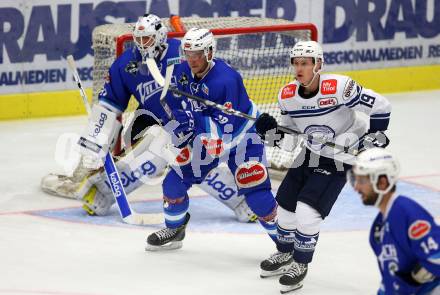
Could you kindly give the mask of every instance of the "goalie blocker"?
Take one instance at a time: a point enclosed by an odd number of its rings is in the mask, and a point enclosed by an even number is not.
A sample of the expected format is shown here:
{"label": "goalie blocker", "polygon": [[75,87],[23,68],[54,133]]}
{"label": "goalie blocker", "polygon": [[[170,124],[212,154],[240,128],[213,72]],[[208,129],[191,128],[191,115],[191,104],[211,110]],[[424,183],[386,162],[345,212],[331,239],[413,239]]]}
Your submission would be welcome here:
{"label": "goalie blocker", "polygon": [[82,164],[87,168],[92,169],[96,169],[103,166],[104,159],[111,147],[115,142],[120,130],[122,126],[120,122],[117,119],[117,114],[111,111],[99,104],[95,104],[92,108],[92,111],[89,117],[89,123],[79,140],[78,144],[80,147],[79,151],[82,155]]}

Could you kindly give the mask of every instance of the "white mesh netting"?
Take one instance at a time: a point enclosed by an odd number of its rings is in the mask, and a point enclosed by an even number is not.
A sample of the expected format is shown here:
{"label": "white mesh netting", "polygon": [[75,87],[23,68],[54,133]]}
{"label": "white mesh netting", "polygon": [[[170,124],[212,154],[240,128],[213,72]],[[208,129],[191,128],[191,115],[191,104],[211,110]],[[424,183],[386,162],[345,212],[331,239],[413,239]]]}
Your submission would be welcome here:
{"label": "white mesh netting", "polygon": [[[309,40],[313,37],[310,29],[286,20],[249,17],[189,18],[180,18],[186,30],[193,27],[199,27],[211,29],[224,29],[215,31],[217,46],[216,57],[226,61],[242,75],[248,94],[258,106],[261,112],[267,112],[279,119],[280,113],[277,103],[277,95],[280,88],[293,79],[292,73],[289,64],[289,49],[299,40]],[[96,27],[93,33],[94,65],[93,76],[93,102],[97,100],[97,95],[102,87],[109,67],[117,56],[117,43],[118,37],[125,35],[129,36],[134,24],[109,24]],[[283,151],[277,148],[267,148],[267,156],[270,161],[272,168],[280,169],[293,159],[293,153]],[[231,28],[253,28],[251,32],[240,34],[228,32],[225,36],[225,31]],[[126,113],[134,110],[137,104],[133,98]],[[130,48],[133,44],[129,39],[122,44],[124,49]],[[162,21],[172,31],[168,17]],[[283,26],[281,31],[279,25]],[[290,25],[287,29],[285,25]]]}

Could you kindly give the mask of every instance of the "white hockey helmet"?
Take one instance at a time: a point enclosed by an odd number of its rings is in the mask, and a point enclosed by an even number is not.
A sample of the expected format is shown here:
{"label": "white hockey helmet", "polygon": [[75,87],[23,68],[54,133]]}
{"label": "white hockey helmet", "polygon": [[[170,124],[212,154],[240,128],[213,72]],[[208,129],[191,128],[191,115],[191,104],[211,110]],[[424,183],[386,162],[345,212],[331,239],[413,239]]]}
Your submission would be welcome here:
{"label": "white hockey helmet", "polygon": [[[382,196],[390,191],[394,187],[400,172],[400,165],[398,161],[391,153],[384,149],[375,147],[367,150],[359,154],[352,169],[353,177],[354,175],[365,176],[369,176],[373,189],[380,196],[376,202],[376,205],[378,205]],[[387,188],[383,189],[379,189],[377,186],[378,182],[380,176],[385,176],[387,179],[389,184]]]}
{"label": "white hockey helmet", "polygon": [[[188,51],[198,51],[203,50],[207,61],[211,62],[214,57],[216,46],[214,35],[207,29],[192,28],[188,31],[187,31],[182,40],[181,44],[183,52]],[[210,51],[211,53],[212,51],[211,58],[209,56]]]}
{"label": "white hockey helmet", "polygon": [[290,51],[289,54],[291,59],[298,57],[310,57],[314,58],[315,64],[317,61],[317,59],[321,59],[322,63],[324,63],[323,49],[319,43],[315,41],[298,41]]}
{"label": "white hockey helmet", "polygon": [[[301,57],[309,57],[313,58],[314,62],[313,73],[314,75],[311,81],[306,85],[302,85],[305,87],[309,87],[313,82],[319,73],[323,70],[324,64],[324,60],[323,51],[321,46],[318,42],[314,41],[298,41],[294,46],[289,52],[290,59],[290,63],[293,65],[294,58]],[[320,69],[317,71],[318,65],[318,59],[321,59]]]}
{"label": "white hockey helmet", "polygon": [[135,25],[133,32],[133,37],[135,44],[142,56],[143,62],[148,58],[156,58],[160,51],[160,47],[166,44],[167,34],[168,30],[163,24],[160,18],[153,14],[146,14],[139,18]]}

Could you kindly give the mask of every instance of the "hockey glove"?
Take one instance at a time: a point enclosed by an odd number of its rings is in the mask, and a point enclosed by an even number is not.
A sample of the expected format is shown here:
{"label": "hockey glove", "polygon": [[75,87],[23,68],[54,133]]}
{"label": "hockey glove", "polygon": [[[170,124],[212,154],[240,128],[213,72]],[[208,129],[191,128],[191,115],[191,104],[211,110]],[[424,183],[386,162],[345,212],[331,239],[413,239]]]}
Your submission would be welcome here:
{"label": "hockey glove", "polygon": [[378,131],[374,133],[369,133],[365,135],[365,136],[361,141],[359,150],[360,152],[374,147],[384,148],[388,146],[390,141],[389,140],[387,136],[382,131]]}
{"label": "hockey glove", "polygon": [[284,132],[278,130],[278,124],[275,118],[271,116],[271,115],[267,113],[262,113],[257,119],[255,124],[256,130],[258,134],[265,143],[270,146],[278,146],[279,141],[284,138]]}
{"label": "hockey glove", "polygon": [[397,272],[396,275],[408,284],[412,286],[417,286],[434,281],[435,277],[434,275],[425,268],[419,263],[416,264],[416,265],[410,273],[407,273]]}
{"label": "hockey glove", "polygon": [[191,115],[191,113],[188,113],[183,110],[178,110],[173,112],[174,118],[175,116],[175,121],[170,124],[171,129],[172,133],[172,144],[178,148],[182,148],[186,146],[192,142],[195,136],[194,120]]}

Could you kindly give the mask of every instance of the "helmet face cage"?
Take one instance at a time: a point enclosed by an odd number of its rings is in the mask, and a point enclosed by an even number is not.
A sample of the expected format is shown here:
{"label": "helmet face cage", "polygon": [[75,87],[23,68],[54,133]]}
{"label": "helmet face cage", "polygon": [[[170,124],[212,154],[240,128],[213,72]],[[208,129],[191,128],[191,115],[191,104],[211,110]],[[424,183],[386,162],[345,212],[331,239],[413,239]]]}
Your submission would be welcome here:
{"label": "helmet face cage", "polygon": [[[185,35],[182,40],[181,44],[182,48],[182,52],[185,53],[185,51],[199,51],[203,50],[203,52],[208,63],[212,61],[214,57],[216,47],[216,43],[213,34],[209,30],[205,29],[191,28]],[[211,53],[211,57],[209,57],[209,53]]]}
{"label": "helmet face cage", "polygon": [[[142,56],[142,61],[145,62],[149,58],[155,58],[158,56],[160,47],[166,43],[167,33],[166,27],[162,24],[161,20],[158,16],[151,14],[147,14],[138,18],[138,20],[133,31],[133,38],[137,48]],[[144,37],[152,38],[153,42],[151,44],[147,44],[148,46],[144,47],[143,41]]]}
{"label": "helmet face cage", "polygon": [[[322,47],[315,41],[298,41],[294,46],[289,52],[290,62],[293,66],[293,59],[299,57],[309,57],[313,58],[314,64],[313,71],[314,77],[322,71],[324,66],[324,59]],[[318,59],[322,60],[321,61],[321,68],[317,71],[318,65]],[[306,86],[308,86],[312,83],[308,83],[310,84]]]}

